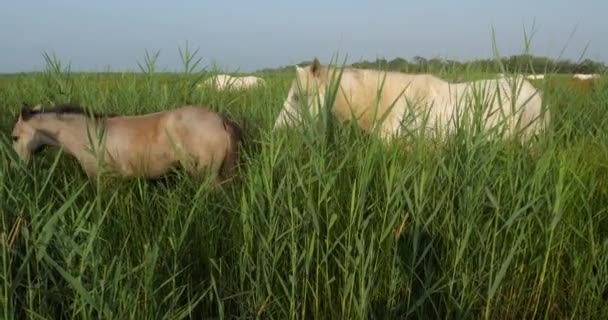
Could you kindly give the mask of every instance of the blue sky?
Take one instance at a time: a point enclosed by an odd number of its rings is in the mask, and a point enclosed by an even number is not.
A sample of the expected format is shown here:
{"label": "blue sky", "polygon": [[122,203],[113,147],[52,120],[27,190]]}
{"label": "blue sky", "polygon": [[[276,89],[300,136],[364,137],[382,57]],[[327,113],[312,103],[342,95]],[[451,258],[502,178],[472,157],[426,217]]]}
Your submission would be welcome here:
{"label": "blue sky", "polygon": [[56,54],[63,62],[70,62],[73,70],[102,70],[109,66],[111,70],[137,70],[137,61],[142,61],[146,49],[152,52],[160,49],[159,69],[179,70],[181,64],[177,47],[188,42],[190,48],[198,48],[204,64],[215,63],[226,70],[252,71],[259,68],[283,66],[318,57],[326,64],[333,53],[348,54],[349,62],[365,59],[423,56],[428,58],[436,56],[458,60],[492,56],[492,26],[496,32],[498,49],[504,55],[522,53],[524,41],[524,29],[530,31],[535,21],[531,53],[557,58],[565,45],[564,57],[577,60],[588,43],[585,57],[608,62],[608,22],[605,22],[608,5],[607,0],[535,0],[483,1],[479,0],[393,1],[332,1],[326,0],[290,1],[198,1],[122,0],[82,1],[70,0],[36,1],[3,1],[0,7],[0,72],[30,71],[44,66],[43,51]]}

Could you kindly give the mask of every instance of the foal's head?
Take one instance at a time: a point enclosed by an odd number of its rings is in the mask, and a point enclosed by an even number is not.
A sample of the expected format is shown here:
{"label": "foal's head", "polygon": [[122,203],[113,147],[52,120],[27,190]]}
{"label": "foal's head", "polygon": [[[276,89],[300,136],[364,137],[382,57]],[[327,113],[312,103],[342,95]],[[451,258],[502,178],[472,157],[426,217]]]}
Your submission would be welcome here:
{"label": "foal's head", "polygon": [[20,159],[27,162],[30,158],[32,154],[41,150],[46,145],[42,142],[44,134],[39,132],[32,124],[30,121],[40,111],[40,104],[32,109],[30,106],[24,105],[21,110],[12,132],[13,147]]}
{"label": "foal's head", "polygon": [[[48,109],[44,109],[39,105],[33,108],[25,104],[20,111],[19,115],[12,132],[13,147],[19,158],[26,162],[30,159],[32,155],[42,150],[47,145],[57,145],[55,133],[44,129],[44,123],[63,115],[86,115],[83,109],[76,105],[60,105]],[[104,117],[101,115],[94,115],[94,117]]]}

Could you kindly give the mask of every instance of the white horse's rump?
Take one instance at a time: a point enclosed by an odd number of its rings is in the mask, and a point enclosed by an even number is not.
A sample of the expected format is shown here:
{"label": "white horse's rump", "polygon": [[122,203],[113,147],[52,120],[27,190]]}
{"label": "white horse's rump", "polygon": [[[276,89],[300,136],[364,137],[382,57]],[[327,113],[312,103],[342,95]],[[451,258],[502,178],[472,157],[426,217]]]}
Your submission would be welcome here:
{"label": "white horse's rump", "polygon": [[[381,136],[387,139],[401,132],[403,124],[411,129],[423,127],[448,133],[453,132],[455,119],[465,115],[473,114],[464,102],[475,96],[482,99],[482,105],[486,106],[483,116],[485,130],[504,122],[506,133],[503,137],[509,137],[522,130],[522,139],[526,139],[544,128],[550,119],[550,115],[542,111],[542,100],[539,93],[532,85],[521,76],[457,83],[451,83],[429,74],[410,74],[361,69],[348,68],[343,70],[338,93],[332,107],[333,114],[341,121],[355,120],[362,129],[370,131],[377,127]],[[337,78],[340,69],[322,67],[316,58],[311,66],[305,67],[296,67],[296,76],[289,91],[282,110],[275,121],[275,128],[292,125],[301,119],[300,111],[305,108],[313,116],[317,114],[324,100],[324,96],[332,78]],[[415,118],[412,122],[408,120],[411,116]],[[423,114],[428,116],[422,122]],[[383,91],[377,95],[381,86]],[[304,101],[308,102],[302,107]]]}
{"label": "white horse's rump", "polygon": [[231,89],[238,90],[252,88],[265,85],[265,81],[261,78],[253,76],[237,77],[230,76],[230,75],[221,74],[210,78],[206,80],[201,84],[198,85],[198,87],[206,86],[210,86],[218,90],[224,90]]}

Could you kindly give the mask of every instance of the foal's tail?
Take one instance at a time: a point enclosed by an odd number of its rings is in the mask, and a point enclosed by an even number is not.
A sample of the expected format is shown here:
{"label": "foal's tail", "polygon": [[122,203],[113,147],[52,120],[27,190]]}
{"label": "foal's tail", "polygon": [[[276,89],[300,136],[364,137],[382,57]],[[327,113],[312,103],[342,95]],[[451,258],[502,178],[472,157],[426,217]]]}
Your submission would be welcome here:
{"label": "foal's tail", "polygon": [[242,130],[240,126],[234,121],[230,119],[225,115],[221,114],[222,119],[224,128],[230,135],[230,145],[225,155],[224,159],[220,168],[220,174],[223,179],[227,179],[233,175],[235,170],[238,163],[239,153],[239,144],[242,143]]}

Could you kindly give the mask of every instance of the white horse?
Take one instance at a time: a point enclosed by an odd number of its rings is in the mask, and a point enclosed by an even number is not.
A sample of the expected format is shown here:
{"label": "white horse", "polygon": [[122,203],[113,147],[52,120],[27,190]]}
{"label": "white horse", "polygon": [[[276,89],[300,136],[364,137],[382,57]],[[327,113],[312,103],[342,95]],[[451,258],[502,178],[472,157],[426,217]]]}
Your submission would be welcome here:
{"label": "white horse", "polygon": [[[424,123],[426,128],[445,130],[449,133],[455,129],[455,118],[463,113],[459,110],[465,110],[464,98],[482,97],[487,110],[483,116],[485,130],[502,123],[506,123],[506,136],[512,136],[520,130],[522,140],[544,129],[550,119],[550,114],[542,110],[542,100],[536,89],[521,76],[456,83],[451,83],[429,74],[410,74],[351,68],[344,68],[332,109],[333,115],[341,122],[355,120],[360,127],[367,132],[377,128],[381,137],[387,140],[401,132],[403,125],[412,115],[416,118],[413,122],[414,127],[421,128]],[[306,110],[313,116],[318,114],[324,102],[324,98],[332,78],[337,78],[340,69],[321,66],[316,57],[311,65],[306,67],[296,66],[296,77],[293,81],[282,109],[275,122],[274,129],[295,124],[302,119],[301,111]],[[421,121],[421,115],[426,116],[426,121]],[[519,94],[514,98],[512,89]]]}
{"label": "white horse", "polygon": [[223,74],[219,74],[206,80],[201,84],[198,85],[199,88],[203,86],[210,86],[216,89],[221,91],[230,89],[237,90],[247,89],[265,85],[264,79],[255,76],[235,77],[228,75]]}

